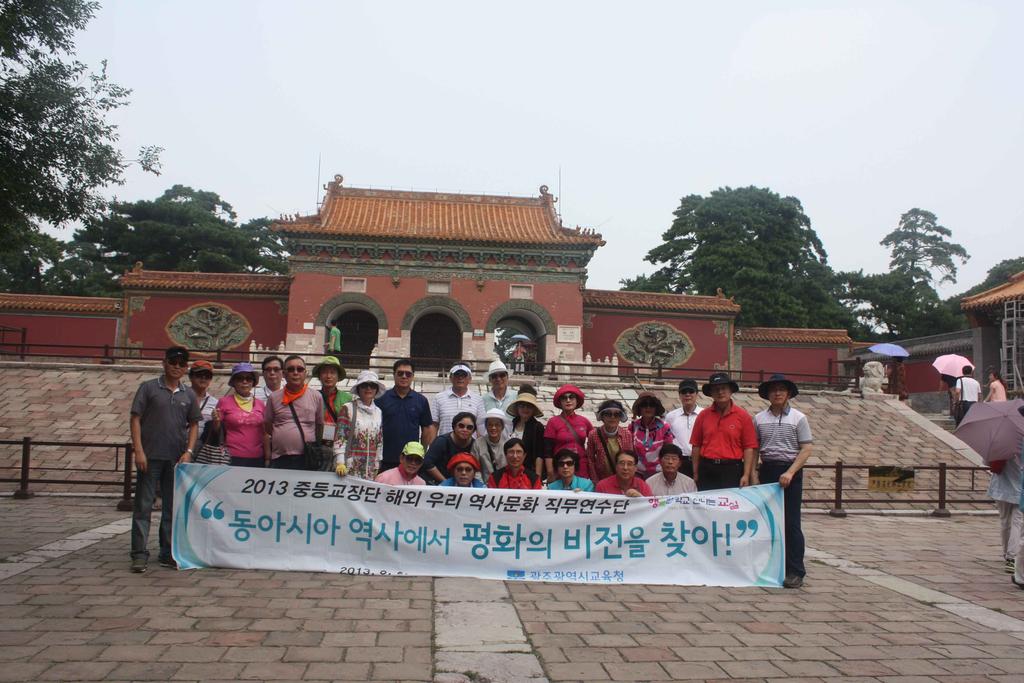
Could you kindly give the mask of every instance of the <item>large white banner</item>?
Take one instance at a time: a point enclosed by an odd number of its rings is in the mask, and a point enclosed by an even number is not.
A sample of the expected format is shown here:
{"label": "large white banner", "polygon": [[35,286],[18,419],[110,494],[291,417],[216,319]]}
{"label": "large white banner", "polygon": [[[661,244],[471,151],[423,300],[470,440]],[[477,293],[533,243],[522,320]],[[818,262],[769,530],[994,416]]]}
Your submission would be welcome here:
{"label": "large white banner", "polygon": [[776,484],[649,499],[554,491],[521,491],[428,487],[393,487],[326,473],[183,464],[176,468],[174,507],[173,555],[182,569],[212,567],[318,571],[364,575],[468,576],[493,579],[585,583],[631,583],[728,586],[780,586],[784,575],[783,490]]}

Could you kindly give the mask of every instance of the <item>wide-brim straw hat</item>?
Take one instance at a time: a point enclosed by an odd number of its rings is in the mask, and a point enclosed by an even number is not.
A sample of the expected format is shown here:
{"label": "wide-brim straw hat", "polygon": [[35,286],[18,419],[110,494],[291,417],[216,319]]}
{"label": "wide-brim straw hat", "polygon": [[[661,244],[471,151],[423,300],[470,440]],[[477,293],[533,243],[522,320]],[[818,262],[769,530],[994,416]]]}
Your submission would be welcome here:
{"label": "wide-brim straw hat", "polygon": [[665,408],[660,398],[652,392],[641,392],[632,405],[632,413],[636,416],[640,416],[640,407],[645,403],[653,403],[655,407],[657,416],[662,417],[665,413]]}
{"label": "wide-brim straw hat", "polygon": [[775,384],[781,384],[785,385],[788,391],[790,400],[799,394],[798,386],[793,382],[786,378],[784,374],[773,374],[769,379],[759,384],[758,393],[761,398],[768,400],[768,393],[771,386]]}
{"label": "wide-brim straw hat", "polygon": [[360,372],[352,386],[353,393],[358,395],[358,387],[364,384],[373,384],[376,388],[376,393],[375,398],[378,398],[384,394],[387,389],[385,385],[379,379],[377,374],[370,370],[364,370]]}
{"label": "wide-brim straw hat", "polygon": [[544,413],[537,403],[536,395],[529,392],[521,391],[517,396],[515,400],[510,404],[506,410],[507,414],[514,418],[518,416],[518,407],[521,405],[529,405],[533,410],[535,418],[543,417]]}
{"label": "wide-brim straw hat", "polygon": [[347,377],[347,373],[337,357],[333,356],[325,356],[319,364],[314,367],[313,372],[313,376],[319,378],[320,372],[324,367],[332,367],[337,369],[339,382]]}

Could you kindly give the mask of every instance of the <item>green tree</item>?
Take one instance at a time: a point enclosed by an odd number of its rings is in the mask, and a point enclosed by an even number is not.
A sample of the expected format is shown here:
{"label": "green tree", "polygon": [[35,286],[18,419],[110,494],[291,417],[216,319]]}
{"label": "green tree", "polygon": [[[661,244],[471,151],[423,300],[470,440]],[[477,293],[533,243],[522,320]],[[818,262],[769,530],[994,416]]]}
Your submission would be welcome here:
{"label": "green tree", "polygon": [[105,205],[100,189],[121,182],[126,166],[137,161],[145,170],[158,171],[160,148],[143,147],[137,160],[128,160],[117,147],[117,128],[106,119],[110,112],[126,105],[130,91],[108,81],[104,67],[96,74],[84,64],[72,58],[75,32],[84,28],[98,8],[98,3],[81,0],[0,0],[0,135],[0,250],[21,250],[27,243],[26,226],[38,227],[39,222],[60,225],[100,213]]}
{"label": "green tree", "polygon": [[879,274],[865,274],[861,271],[839,274],[843,285],[842,301],[852,309],[859,325],[854,336],[859,339],[874,340],[918,337],[957,330],[961,318],[940,302],[934,290],[930,288],[921,291],[908,273],[895,271]]}
{"label": "green tree", "polygon": [[147,268],[158,270],[208,272],[263,272],[282,273],[288,269],[282,241],[269,229],[270,220],[261,217],[238,226],[234,209],[216,193],[175,185],[154,201],[114,202],[104,216],[86,223],[67,246],[68,258],[48,272],[51,288],[66,293],[85,295],[101,295],[118,292],[115,277],[141,260]]}
{"label": "green tree", "polygon": [[935,214],[915,207],[902,215],[897,228],[884,237],[880,244],[891,250],[890,270],[910,276],[918,290],[933,289],[934,285],[955,282],[957,273],[956,259],[963,265],[970,257],[961,245],[946,240],[953,234],[951,230],[939,224]]}
{"label": "green tree", "polygon": [[839,302],[836,293],[840,283],[827,263],[827,253],[797,198],[783,198],[766,188],[747,187],[734,189],[726,187],[714,191],[708,196],[690,195],[681,200],[671,227],[662,235],[663,243],[648,252],[646,260],[661,267],[652,275],[629,279],[622,282],[626,289],[712,295],[720,288],[741,305],[740,323],[749,326],[847,327],[853,323],[852,316]]}

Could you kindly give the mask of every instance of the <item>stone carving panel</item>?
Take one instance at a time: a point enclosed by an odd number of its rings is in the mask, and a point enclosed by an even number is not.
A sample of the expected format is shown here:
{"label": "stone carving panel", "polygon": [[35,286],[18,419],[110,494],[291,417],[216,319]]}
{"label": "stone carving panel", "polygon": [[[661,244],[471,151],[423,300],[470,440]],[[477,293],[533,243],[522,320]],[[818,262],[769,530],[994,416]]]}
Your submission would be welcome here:
{"label": "stone carving panel", "polygon": [[246,318],[241,314],[224,305],[210,302],[193,306],[175,315],[169,322],[166,329],[169,338],[176,343],[191,349],[206,351],[213,351],[232,348],[244,342],[252,332],[251,326]]}
{"label": "stone carving panel", "polygon": [[615,341],[614,348],[618,355],[634,364],[667,367],[676,367],[688,361],[695,351],[694,346],[687,334],[665,323],[651,321],[637,324],[623,331]]}

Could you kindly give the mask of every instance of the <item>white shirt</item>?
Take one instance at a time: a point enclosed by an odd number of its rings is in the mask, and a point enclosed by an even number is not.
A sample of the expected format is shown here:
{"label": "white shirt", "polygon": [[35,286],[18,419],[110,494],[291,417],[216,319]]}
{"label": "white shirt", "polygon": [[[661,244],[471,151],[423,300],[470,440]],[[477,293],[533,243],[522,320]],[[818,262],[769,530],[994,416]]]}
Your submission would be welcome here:
{"label": "white shirt", "polygon": [[672,431],[673,437],[673,443],[681,449],[685,457],[691,456],[691,450],[690,439],[693,426],[696,421],[696,416],[703,410],[699,405],[695,405],[692,412],[687,415],[681,407],[667,413],[664,419],[669,425]]}
{"label": "white shirt", "polygon": [[654,496],[666,496],[697,492],[697,487],[693,479],[681,473],[677,473],[673,482],[669,484],[661,471],[646,480]]}
{"label": "white shirt", "polygon": [[449,386],[448,388],[432,396],[430,400],[430,409],[433,422],[438,424],[438,437],[452,432],[452,420],[459,412],[469,412],[474,415],[478,429],[483,429],[482,418],[484,412],[483,401],[480,395],[470,390],[462,396],[457,396]]}
{"label": "white shirt", "polygon": [[972,377],[964,376],[957,379],[956,387],[961,388],[960,396],[960,400],[976,402],[980,400],[981,392],[981,387],[979,382]]}

